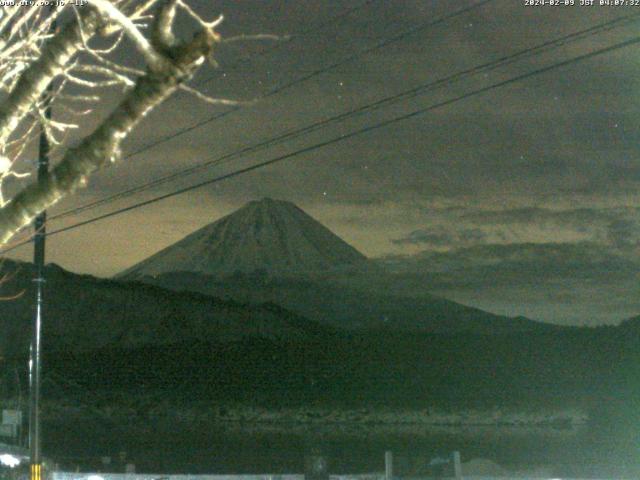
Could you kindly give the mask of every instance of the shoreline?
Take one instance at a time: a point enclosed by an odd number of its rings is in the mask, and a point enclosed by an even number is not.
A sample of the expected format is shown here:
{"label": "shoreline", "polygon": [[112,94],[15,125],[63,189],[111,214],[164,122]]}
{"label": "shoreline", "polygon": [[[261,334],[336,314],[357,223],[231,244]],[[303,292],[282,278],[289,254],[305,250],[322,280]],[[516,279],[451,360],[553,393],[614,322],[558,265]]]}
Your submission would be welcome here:
{"label": "shoreline", "polygon": [[108,407],[76,406],[48,402],[43,415],[51,422],[80,421],[98,416],[115,423],[148,423],[174,425],[200,425],[231,432],[276,433],[310,433],[397,434],[426,435],[458,433],[471,435],[489,432],[510,435],[572,435],[584,431],[590,421],[588,415],[580,409],[572,408],[524,412],[516,409],[468,410],[447,413],[437,409],[412,410],[316,408],[266,408],[262,407],[200,404],[189,406],[156,405],[146,409],[130,406]]}

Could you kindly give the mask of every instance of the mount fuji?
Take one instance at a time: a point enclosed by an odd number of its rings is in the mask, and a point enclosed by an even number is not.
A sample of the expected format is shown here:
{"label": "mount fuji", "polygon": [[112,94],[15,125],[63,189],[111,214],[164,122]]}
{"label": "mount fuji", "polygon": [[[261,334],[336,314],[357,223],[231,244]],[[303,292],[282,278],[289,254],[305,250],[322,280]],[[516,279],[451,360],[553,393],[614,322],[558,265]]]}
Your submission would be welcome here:
{"label": "mount fuji", "polygon": [[173,272],[187,272],[217,276],[265,273],[278,276],[294,274],[357,270],[368,265],[368,259],[291,202],[266,198],[250,202],[235,212],[194,232],[183,239],[119,274],[118,278],[131,279]]}
{"label": "mount fuji", "polygon": [[514,318],[496,315],[428,294],[428,284],[417,293],[404,290],[400,279],[360,253],[292,203],[280,200],[262,199],[247,204],[235,212],[200,229],[118,275],[120,281],[137,281],[176,291],[189,291],[250,305],[273,303],[308,319],[333,328],[414,331],[441,333],[469,332],[492,334],[545,329],[551,327],[522,317]]}

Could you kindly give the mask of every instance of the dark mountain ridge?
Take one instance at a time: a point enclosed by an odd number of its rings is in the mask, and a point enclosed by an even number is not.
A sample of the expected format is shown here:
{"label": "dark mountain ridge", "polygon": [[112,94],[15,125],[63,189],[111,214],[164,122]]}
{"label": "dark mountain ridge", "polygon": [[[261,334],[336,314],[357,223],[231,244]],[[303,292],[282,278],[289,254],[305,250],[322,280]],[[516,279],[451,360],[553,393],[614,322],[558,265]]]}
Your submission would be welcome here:
{"label": "dark mountain ridge", "polygon": [[[74,274],[54,265],[48,265],[45,272],[44,307],[46,320],[43,329],[47,345],[56,349],[89,350],[113,346],[125,348],[193,341],[234,341],[247,337],[282,338],[304,340],[312,339],[317,335],[332,334],[332,329],[321,326],[272,304],[249,305],[229,300],[223,300],[194,292],[173,292],[154,286],[137,282],[127,283]],[[9,273],[10,279],[2,285],[2,295],[9,296],[19,294],[17,298],[0,302],[0,324],[3,334],[0,338],[0,352],[6,355],[27,351],[35,295],[33,287],[33,265],[5,260],[1,272]]]}
{"label": "dark mountain ridge", "polygon": [[418,331],[436,333],[473,333],[494,335],[498,334],[554,330],[561,327],[520,317],[515,318],[497,315],[424,293],[418,296],[405,296],[369,281],[366,274],[362,276],[351,275],[347,278],[336,277],[274,278],[245,275],[238,275],[222,278],[190,272],[174,272],[151,277],[141,277],[140,281],[176,291],[193,291],[243,303],[257,304],[272,302],[311,320],[337,328],[353,330],[381,330]]}

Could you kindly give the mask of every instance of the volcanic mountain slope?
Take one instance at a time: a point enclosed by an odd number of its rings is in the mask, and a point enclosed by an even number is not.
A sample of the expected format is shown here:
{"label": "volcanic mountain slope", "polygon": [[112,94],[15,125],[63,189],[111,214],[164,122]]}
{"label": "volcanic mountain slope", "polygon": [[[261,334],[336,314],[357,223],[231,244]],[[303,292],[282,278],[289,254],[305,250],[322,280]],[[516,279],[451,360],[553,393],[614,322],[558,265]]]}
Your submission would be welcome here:
{"label": "volcanic mountain slope", "polygon": [[200,229],[118,275],[121,279],[132,279],[179,271],[193,272],[210,275],[223,276],[232,274],[264,272],[274,275],[282,275],[356,269],[367,264],[367,258],[292,203],[266,198],[259,201],[250,202],[235,212]]}
{"label": "volcanic mountain slope", "polygon": [[[189,292],[174,292],[136,282],[123,283],[70,273],[55,265],[46,267],[45,301],[43,334],[46,338],[45,347],[57,350],[85,351],[108,347],[137,348],[147,345],[165,345],[178,342],[232,342],[248,338],[280,339],[306,341],[315,339],[317,335],[331,334],[329,329],[293,314],[275,305],[246,305]],[[17,298],[0,301],[0,354],[9,355],[27,351],[35,294],[33,290],[33,265],[4,260],[1,271],[9,273],[11,279],[2,284],[0,294],[7,297],[24,292]]]}
{"label": "volcanic mountain slope", "polygon": [[243,303],[273,303],[322,324],[351,329],[389,329],[445,333],[464,332],[488,334],[538,330],[547,326],[524,318],[511,318],[495,315],[421,292],[417,295],[409,296],[397,291],[396,280],[290,202],[264,199],[252,202],[228,216],[199,230],[120,274],[122,280],[134,279],[177,291],[194,291]]}
{"label": "volcanic mountain slope", "polygon": [[223,279],[197,273],[176,272],[145,278],[141,281],[176,291],[192,291],[248,304],[274,303],[303,317],[335,328],[353,330],[381,330],[451,334],[464,333],[488,335],[530,332],[551,331],[560,327],[535,321],[522,317],[509,317],[494,314],[425,293],[418,296],[401,295],[372,282],[366,287],[366,275],[352,275],[346,278],[267,278],[237,275]]}

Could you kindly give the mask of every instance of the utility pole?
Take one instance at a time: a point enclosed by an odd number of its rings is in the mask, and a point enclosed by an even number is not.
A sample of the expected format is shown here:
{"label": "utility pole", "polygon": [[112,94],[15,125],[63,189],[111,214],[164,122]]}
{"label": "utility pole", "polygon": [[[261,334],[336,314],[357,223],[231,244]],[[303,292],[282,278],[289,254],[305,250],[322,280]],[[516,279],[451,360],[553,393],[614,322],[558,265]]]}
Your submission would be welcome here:
{"label": "utility pole", "polygon": [[[29,439],[30,461],[30,480],[42,480],[41,430],[40,413],[41,365],[41,335],[42,329],[44,276],[45,254],[46,224],[46,211],[42,211],[35,219],[34,257],[35,275],[34,280],[36,288],[36,306],[33,324],[30,352],[29,375],[30,398],[29,403]],[[41,129],[39,140],[39,148],[37,178],[39,182],[44,182],[49,177],[49,157],[50,145],[43,125]],[[50,83],[45,93],[43,100],[45,122],[52,117],[51,99],[52,87]],[[56,22],[53,21],[50,28],[52,32],[56,30]],[[51,6],[50,13],[52,14],[55,7]]]}
{"label": "utility pole", "polygon": [[[34,224],[35,231],[34,248],[34,255],[35,275],[34,280],[36,288],[36,306],[31,338],[29,380],[30,391],[29,414],[29,444],[31,464],[30,480],[41,480],[41,445],[40,410],[41,358],[41,337],[43,308],[44,266],[45,260],[46,210],[36,217]],[[46,134],[42,130],[39,141],[38,181],[44,181],[49,174],[49,144]],[[44,112],[47,119],[51,119],[51,107],[47,105]]]}

